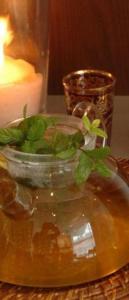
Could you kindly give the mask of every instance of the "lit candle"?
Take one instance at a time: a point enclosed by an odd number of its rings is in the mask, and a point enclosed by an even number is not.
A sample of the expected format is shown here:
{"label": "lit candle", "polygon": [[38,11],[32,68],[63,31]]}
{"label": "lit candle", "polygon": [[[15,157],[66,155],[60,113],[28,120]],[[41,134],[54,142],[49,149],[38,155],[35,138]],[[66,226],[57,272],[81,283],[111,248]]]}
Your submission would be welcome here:
{"label": "lit candle", "polygon": [[39,112],[41,91],[42,87],[42,76],[40,73],[36,73],[34,67],[30,64],[24,60],[20,59],[15,59],[9,56],[5,56],[4,51],[4,46],[9,44],[13,37],[12,32],[9,28],[9,21],[8,17],[6,18],[0,18],[0,126],[2,126],[6,123],[18,118],[22,117],[22,113],[24,105],[27,104],[29,116],[31,114],[35,114]]}

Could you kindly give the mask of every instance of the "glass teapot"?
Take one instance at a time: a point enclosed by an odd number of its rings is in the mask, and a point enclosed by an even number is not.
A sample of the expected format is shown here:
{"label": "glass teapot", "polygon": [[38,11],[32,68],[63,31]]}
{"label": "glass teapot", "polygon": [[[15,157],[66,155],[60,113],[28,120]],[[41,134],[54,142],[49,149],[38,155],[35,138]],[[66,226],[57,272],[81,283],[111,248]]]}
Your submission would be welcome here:
{"label": "glass teapot", "polygon": [[[83,185],[77,185],[74,180],[74,171],[78,163],[77,159],[63,160],[54,159],[51,155],[43,155],[22,153],[6,146],[2,153],[5,159],[4,166],[0,168],[0,258],[0,280],[10,283],[30,286],[49,287],[56,287],[80,284],[86,282],[100,278],[115,271],[124,265],[129,261],[129,189],[127,185],[118,173],[116,165],[112,167],[112,176],[105,179],[94,173]],[[82,127],[81,119],[74,117],[63,115],[59,115],[58,120],[59,126],[63,132],[74,132]],[[92,149],[95,145],[95,138],[91,137],[87,134],[85,137],[85,145],[88,149]]]}

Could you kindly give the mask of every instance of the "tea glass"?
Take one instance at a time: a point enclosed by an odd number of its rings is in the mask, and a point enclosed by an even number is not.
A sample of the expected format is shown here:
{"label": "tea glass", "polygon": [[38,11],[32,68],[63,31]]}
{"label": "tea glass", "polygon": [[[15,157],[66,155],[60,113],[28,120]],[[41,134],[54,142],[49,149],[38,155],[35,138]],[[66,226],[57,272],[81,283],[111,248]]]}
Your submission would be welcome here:
{"label": "tea glass", "polygon": [[67,75],[63,79],[63,84],[64,88],[65,96],[66,109],[68,114],[72,114],[81,118],[83,114],[88,114],[92,118],[96,117],[101,119],[103,125],[102,126],[106,129],[108,137],[107,142],[109,146],[111,142],[112,121],[113,113],[113,102],[114,90],[116,79],[112,74],[105,71],[97,70],[92,70],[81,70],[73,72]]}

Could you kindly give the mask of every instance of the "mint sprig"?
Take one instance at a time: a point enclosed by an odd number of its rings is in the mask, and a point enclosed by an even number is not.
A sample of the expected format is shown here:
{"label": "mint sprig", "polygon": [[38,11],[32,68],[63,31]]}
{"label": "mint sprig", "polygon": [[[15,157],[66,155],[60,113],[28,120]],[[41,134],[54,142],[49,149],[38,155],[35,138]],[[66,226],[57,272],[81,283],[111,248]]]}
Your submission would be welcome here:
{"label": "mint sprig", "polygon": [[101,123],[102,122],[98,119],[93,120],[93,122],[90,121],[88,117],[84,115],[82,119],[82,120],[84,127],[90,134],[98,136],[103,138],[107,138],[107,134],[104,130],[99,127]]}
{"label": "mint sprig", "polygon": [[[86,150],[82,149],[81,148],[82,152],[80,155],[79,161],[75,174],[75,179],[78,184],[79,184],[86,180],[93,171],[97,171],[101,176],[110,177],[111,173],[104,161],[109,155],[110,153],[110,148],[108,147],[99,147],[101,148],[96,148],[92,150]],[[101,125],[101,121],[98,119],[94,119],[92,123],[87,116],[83,116],[82,120],[84,128],[90,135],[98,136],[106,139],[107,138],[107,134],[104,130],[99,127]]]}
{"label": "mint sprig", "polygon": [[110,151],[109,147],[103,147],[105,148],[101,148],[90,150],[83,150],[81,154],[80,153],[79,161],[75,174],[75,179],[78,184],[79,184],[85,181],[93,171],[97,171],[101,176],[108,177],[112,174],[111,173],[109,169],[103,160],[107,158],[107,157],[110,153]]}
{"label": "mint sprig", "polygon": [[86,152],[83,152],[80,154],[79,161],[78,165],[75,171],[75,180],[77,184],[80,184],[87,180],[89,176],[94,169],[94,161],[87,156]]}
{"label": "mint sprig", "polygon": [[67,134],[61,131],[58,126],[58,118],[48,117],[43,116],[39,115],[28,117],[26,115],[26,106],[24,109],[24,119],[16,127],[4,128],[0,128],[0,145],[2,146],[9,145],[22,152],[36,154],[50,154],[56,157],[57,159],[66,160],[76,157],[78,158],[78,164],[75,171],[75,179],[77,184],[80,184],[85,181],[89,177],[92,172],[97,171],[100,175],[105,176],[110,176],[110,171],[106,165],[105,160],[110,153],[109,147],[101,147],[90,150],[87,150],[85,144],[85,136],[87,132],[91,135],[95,136],[99,136],[103,138],[108,137],[104,130],[100,127],[101,123],[99,119],[95,119],[92,123],[87,116],[83,116],[82,121],[83,127],[83,131],[79,130],[73,134]]}
{"label": "mint sprig", "polygon": [[21,130],[18,128],[0,128],[0,144],[4,145],[9,144],[17,144],[17,145],[22,142],[24,138],[24,134],[23,134],[22,130]]}
{"label": "mint sprig", "polygon": [[73,157],[74,155],[75,157],[76,152],[76,148],[75,148],[71,146],[70,148],[60,152],[56,154],[56,157],[64,160],[65,159],[69,159]]}

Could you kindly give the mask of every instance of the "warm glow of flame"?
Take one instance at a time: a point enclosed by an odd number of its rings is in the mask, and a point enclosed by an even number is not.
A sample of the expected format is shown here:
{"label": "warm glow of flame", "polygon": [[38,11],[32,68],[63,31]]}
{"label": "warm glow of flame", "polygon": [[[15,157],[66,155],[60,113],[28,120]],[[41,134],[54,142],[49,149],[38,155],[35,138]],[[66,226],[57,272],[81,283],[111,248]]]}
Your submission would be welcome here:
{"label": "warm glow of flame", "polygon": [[1,67],[4,63],[4,46],[10,44],[11,41],[13,37],[12,31],[10,30],[10,26],[9,17],[0,17],[0,65]]}
{"label": "warm glow of flame", "polygon": [[26,82],[35,77],[35,70],[33,66],[27,62],[21,59],[16,59],[11,56],[6,55],[5,52],[5,46],[9,45],[11,42],[13,38],[13,32],[11,31],[10,22],[9,16],[6,17],[0,16],[0,89],[1,87],[2,86],[11,85],[15,83],[20,83],[24,81]]}

